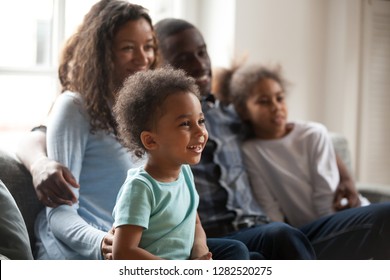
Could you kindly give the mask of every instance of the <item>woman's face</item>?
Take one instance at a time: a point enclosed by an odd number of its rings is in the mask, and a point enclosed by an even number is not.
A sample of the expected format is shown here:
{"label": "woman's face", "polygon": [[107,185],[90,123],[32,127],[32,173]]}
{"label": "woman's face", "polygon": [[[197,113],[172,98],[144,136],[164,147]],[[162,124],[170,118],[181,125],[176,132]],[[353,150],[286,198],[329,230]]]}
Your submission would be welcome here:
{"label": "woman's face", "polygon": [[139,71],[143,71],[148,70],[155,60],[156,56],[155,50],[156,48],[152,28],[146,19],[142,18],[141,19],[129,21],[122,26],[114,36],[113,49],[114,77],[114,81],[116,85],[120,86],[127,77]]}

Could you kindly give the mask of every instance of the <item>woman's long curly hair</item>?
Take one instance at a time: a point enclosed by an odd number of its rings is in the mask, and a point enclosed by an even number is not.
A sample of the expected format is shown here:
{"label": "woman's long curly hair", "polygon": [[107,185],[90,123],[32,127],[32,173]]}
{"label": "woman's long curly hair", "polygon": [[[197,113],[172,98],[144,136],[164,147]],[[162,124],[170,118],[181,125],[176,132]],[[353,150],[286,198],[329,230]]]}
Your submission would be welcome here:
{"label": "woman's long curly hair", "polygon": [[[141,6],[130,3],[126,1],[116,0],[101,0],[92,7],[90,11],[86,14],[82,23],[74,34],[68,39],[66,43],[60,59],[60,65],[58,70],[60,82],[62,86],[61,92],[68,91],[77,92],[82,95],[85,107],[90,119],[91,133],[101,130],[117,134],[116,124],[112,112],[112,107],[113,97],[119,86],[115,84],[113,75],[114,71],[113,54],[112,50],[114,37],[118,30],[126,23],[130,20],[138,20],[142,18],[146,19],[153,31],[152,21],[146,9]],[[154,34],[155,56],[157,59],[157,45],[155,36]],[[152,64],[151,69],[155,68],[157,61]]]}

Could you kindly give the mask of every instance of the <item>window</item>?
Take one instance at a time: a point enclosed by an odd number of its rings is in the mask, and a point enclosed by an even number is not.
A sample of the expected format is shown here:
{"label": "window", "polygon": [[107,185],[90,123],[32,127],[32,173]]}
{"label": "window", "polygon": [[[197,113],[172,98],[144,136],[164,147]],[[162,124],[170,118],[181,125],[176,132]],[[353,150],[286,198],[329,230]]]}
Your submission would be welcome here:
{"label": "window", "polygon": [[[59,91],[57,74],[58,58],[62,44],[74,31],[90,8],[97,0],[21,0],[17,1],[0,1],[0,34],[2,41],[0,48],[0,145],[1,149],[10,149],[14,150],[21,136],[35,126],[44,123],[48,112]],[[165,17],[178,17],[182,10],[179,0],[163,0],[159,1],[149,0],[130,1],[148,8],[154,22]]]}
{"label": "window", "polygon": [[363,59],[364,57],[362,76],[361,109],[360,120],[360,138],[358,168],[360,181],[382,184],[388,184],[390,180],[389,165],[390,167],[390,151],[389,147],[390,129],[390,113],[389,109],[390,101],[389,82],[390,71],[390,1],[375,0],[374,1],[364,0],[364,25],[363,36],[364,44]]}
{"label": "window", "polygon": [[[0,98],[1,102],[0,113],[0,147],[15,147],[18,137],[35,126],[43,123],[53,101],[58,92],[57,71],[57,63],[60,45],[64,39],[64,32],[74,28],[75,21],[80,21],[82,16],[69,10],[85,13],[93,1],[55,0],[22,0],[18,1],[0,1],[0,25],[10,27],[0,29],[0,36],[4,39],[0,47]],[[78,6],[75,10],[76,1]]]}

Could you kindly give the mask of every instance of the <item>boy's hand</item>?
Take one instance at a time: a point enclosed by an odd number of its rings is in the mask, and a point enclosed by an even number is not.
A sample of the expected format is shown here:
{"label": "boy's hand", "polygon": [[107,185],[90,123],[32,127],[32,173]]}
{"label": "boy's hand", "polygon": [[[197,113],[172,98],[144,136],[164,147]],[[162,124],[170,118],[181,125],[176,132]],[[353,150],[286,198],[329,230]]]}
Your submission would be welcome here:
{"label": "boy's hand", "polygon": [[197,258],[191,259],[194,260],[212,260],[212,254],[213,253],[209,252],[204,255]]}

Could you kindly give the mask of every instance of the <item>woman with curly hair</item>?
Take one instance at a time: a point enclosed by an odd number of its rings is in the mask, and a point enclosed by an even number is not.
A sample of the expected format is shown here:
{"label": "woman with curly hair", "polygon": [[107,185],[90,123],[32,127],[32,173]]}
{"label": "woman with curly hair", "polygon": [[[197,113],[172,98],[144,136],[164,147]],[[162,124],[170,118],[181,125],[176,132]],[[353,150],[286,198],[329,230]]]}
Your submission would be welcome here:
{"label": "woman with curly hair", "polygon": [[[35,226],[37,239],[36,258],[43,259],[101,259],[103,255],[102,247],[113,222],[111,212],[114,206],[116,195],[126,175],[127,170],[136,165],[127,150],[119,143],[112,108],[120,88],[125,78],[137,72],[155,68],[156,63],[157,45],[151,19],[146,9],[141,6],[118,0],[104,0],[95,4],[87,14],[76,32],[68,40],[63,51],[59,68],[59,77],[62,87],[62,91],[51,110],[48,121],[46,137],[48,157],[61,163],[69,169],[79,184],[80,188],[71,188],[76,199],[73,204],[51,205],[39,214]],[[48,203],[54,195],[47,193]]]}

